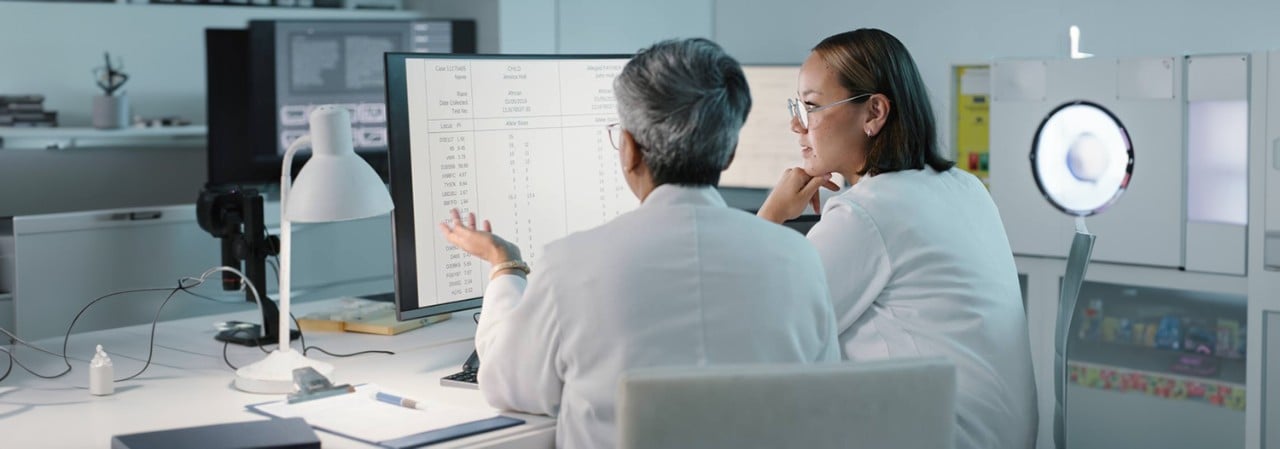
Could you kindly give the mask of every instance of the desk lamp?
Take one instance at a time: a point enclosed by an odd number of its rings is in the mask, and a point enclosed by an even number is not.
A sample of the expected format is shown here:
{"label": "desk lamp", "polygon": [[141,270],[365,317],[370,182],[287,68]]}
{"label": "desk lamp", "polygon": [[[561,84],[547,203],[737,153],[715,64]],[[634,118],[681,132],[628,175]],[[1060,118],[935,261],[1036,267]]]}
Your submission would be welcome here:
{"label": "desk lamp", "polygon": [[1114,203],[1126,189],[1131,178],[1134,160],[1133,149],[1126,130],[1117,117],[1101,105],[1086,101],[1072,101],[1059,106],[1049,113],[1037,131],[1030,155],[1031,168],[1038,186],[1045,199],[1062,212],[1075,217],[1076,232],[1068,255],[1066,271],[1062,281],[1055,335],[1055,387],[1054,438],[1057,449],[1065,449],[1065,415],[1067,371],[1066,360],[1068,335],[1076,304],[1096,237],[1088,231],[1084,219],[1088,216],[1098,214]]}
{"label": "desk lamp", "polygon": [[[280,189],[279,320],[279,329],[289,329],[290,317],[291,248],[291,222],[329,222],[368,218],[389,212],[394,207],[385,186],[369,164],[356,155],[353,148],[349,111],[339,106],[326,105],[317,107],[310,115],[310,135],[299,138],[290,145],[283,158]],[[240,390],[257,393],[289,393],[293,387],[293,369],[310,366],[326,377],[332,373],[333,365],[307,358],[301,352],[290,349],[288,332],[280,332],[278,348],[262,360],[238,369],[235,385]],[[296,184],[291,182],[290,171],[295,153],[306,145],[312,147],[312,157],[299,172]]]}

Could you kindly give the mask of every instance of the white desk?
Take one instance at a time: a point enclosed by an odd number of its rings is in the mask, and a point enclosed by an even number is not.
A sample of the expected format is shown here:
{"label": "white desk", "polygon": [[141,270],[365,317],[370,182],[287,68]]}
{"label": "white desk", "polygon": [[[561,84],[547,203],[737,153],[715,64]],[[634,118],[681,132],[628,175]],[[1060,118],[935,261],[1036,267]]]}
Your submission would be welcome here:
{"label": "white desk", "polygon": [[[234,373],[222,360],[222,343],[214,340],[213,322],[233,319],[256,322],[256,307],[242,312],[163,322],[156,328],[156,348],[151,366],[137,379],[116,383],[115,395],[96,397],[87,392],[88,361],[96,344],[101,344],[112,358],[116,379],[136,373],[146,358],[149,324],[73,335],[67,351],[72,358],[72,373],[55,380],[38,379],[15,366],[12,375],[0,384],[0,446],[19,448],[80,448],[109,447],[112,435],[200,425],[267,419],[245,409],[245,405],[281,399],[284,395],[262,395],[240,392],[233,387]],[[456,372],[471,350],[475,327],[470,312],[460,312],[450,320],[391,337],[348,333],[307,333],[307,343],[337,353],[382,349],[397,352],[394,356],[375,354],[336,359],[314,350],[308,356],[335,364],[334,383],[374,383],[416,397],[471,407],[486,407],[479,391],[439,386],[439,377]],[[435,448],[481,447],[524,448],[554,448],[554,420],[544,416],[503,413],[525,420],[527,424],[431,446]],[[57,373],[62,367],[61,359],[18,348],[18,359],[42,374]],[[264,357],[259,349],[231,345],[227,357],[238,367]],[[370,448],[366,444],[318,431],[324,448]],[[295,316],[333,303],[325,301],[297,306]],[[40,347],[60,353],[61,338],[39,341]]]}

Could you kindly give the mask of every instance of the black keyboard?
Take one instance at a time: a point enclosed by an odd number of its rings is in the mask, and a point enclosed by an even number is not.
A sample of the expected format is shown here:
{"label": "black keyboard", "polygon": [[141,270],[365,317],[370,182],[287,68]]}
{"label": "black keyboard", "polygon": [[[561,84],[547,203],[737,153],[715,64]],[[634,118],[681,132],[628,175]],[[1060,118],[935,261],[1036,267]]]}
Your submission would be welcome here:
{"label": "black keyboard", "polygon": [[478,389],[478,385],[477,378],[478,370],[472,370],[464,369],[463,371],[441,378],[441,386],[448,386],[472,389]]}

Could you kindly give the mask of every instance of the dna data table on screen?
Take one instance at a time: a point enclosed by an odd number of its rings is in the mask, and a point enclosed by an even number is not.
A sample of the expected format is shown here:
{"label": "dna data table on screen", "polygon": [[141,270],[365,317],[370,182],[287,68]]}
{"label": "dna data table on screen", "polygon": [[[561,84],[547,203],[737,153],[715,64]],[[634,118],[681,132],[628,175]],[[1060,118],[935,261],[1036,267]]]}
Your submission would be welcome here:
{"label": "dna data table on screen", "polygon": [[416,235],[426,237],[417,239],[419,284],[423,289],[422,301],[432,296],[439,304],[480,296],[488,280],[489,266],[448,243],[434,227],[450,218],[452,208],[490,220],[495,233],[520,246],[524,259],[536,268],[543,245],[573,232],[597,226],[639,205],[622,176],[617,152],[609,141],[606,125],[618,121],[612,83],[627,61],[619,59],[571,60],[476,60],[410,59],[407,71]]}

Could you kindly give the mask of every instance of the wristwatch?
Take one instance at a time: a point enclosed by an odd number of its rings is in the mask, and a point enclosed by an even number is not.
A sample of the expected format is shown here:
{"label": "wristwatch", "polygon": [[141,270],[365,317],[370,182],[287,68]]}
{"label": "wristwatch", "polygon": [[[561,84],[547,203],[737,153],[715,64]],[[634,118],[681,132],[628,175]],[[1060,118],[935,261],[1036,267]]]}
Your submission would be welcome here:
{"label": "wristwatch", "polygon": [[512,260],[496,264],[492,268],[490,274],[490,279],[499,272],[508,269],[512,269],[520,271],[527,275],[531,270],[529,266],[526,262],[519,260]]}

